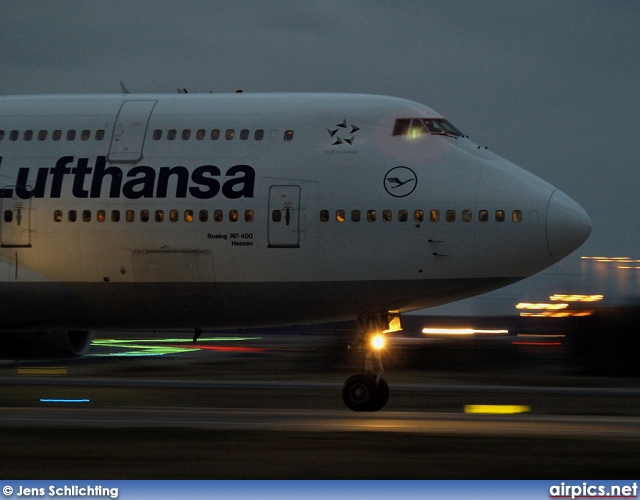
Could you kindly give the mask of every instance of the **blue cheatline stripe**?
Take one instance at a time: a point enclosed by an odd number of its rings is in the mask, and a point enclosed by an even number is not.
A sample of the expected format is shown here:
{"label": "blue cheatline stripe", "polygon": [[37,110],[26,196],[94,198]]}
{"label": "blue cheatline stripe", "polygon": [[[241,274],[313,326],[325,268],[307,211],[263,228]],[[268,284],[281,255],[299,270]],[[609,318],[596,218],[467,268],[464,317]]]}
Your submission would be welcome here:
{"label": "blue cheatline stripe", "polygon": [[45,403],[87,403],[91,401],[88,399],[46,399],[42,398],[41,397],[40,402]]}

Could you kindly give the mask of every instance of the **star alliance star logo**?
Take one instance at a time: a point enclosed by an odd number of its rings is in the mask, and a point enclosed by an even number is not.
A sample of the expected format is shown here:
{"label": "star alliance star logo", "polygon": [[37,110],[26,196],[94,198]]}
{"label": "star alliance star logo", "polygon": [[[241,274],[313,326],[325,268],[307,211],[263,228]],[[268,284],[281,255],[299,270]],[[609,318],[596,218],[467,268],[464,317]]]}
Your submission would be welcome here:
{"label": "star alliance star logo", "polygon": [[334,139],[333,146],[338,145],[345,143],[353,145],[355,134],[360,128],[352,124],[347,125],[346,118],[341,123],[337,124],[334,129],[327,129],[330,136]]}

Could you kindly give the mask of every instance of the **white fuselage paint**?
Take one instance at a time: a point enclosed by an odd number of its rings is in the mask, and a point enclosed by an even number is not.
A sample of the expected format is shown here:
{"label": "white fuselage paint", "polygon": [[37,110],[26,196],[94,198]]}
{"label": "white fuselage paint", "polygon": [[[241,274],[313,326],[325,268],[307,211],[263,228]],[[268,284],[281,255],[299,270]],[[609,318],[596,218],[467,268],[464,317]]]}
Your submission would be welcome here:
{"label": "white fuselage paint", "polygon": [[[0,158],[0,241],[0,327],[6,329],[72,328],[76,329],[263,326],[348,319],[392,311],[407,311],[450,302],[500,287],[539,272],[577,247],[589,233],[589,220],[579,206],[551,185],[464,138],[444,135],[393,136],[394,122],[399,118],[440,118],[437,113],[422,104],[391,97],[331,94],[126,95],[0,97]],[[456,222],[446,222],[446,210],[456,210]],[[439,210],[440,222],[429,221],[431,209]],[[495,221],[496,210],[505,210],[506,221]],[[351,221],[351,210],[360,210],[361,221]],[[414,221],[415,210],[424,210],[424,221]],[[488,210],[489,221],[478,221],[480,210]],[[522,222],[511,221],[514,210],[522,212]],[[345,222],[336,221],[336,211],[345,210]],[[376,222],[367,221],[368,210],[376,210]],[[155,210],[163,210],[164,222],[155,221]],[[149,210],[149,222],[141,222],[141,210]],[[220,139],[211,140],[211,130],[220,129]],[[383,211],[391,210],[392,221],[384,222]],[[464,210],[471,210],[472,221],[463,221]],[[134,211],[135,221],[125,220],[128,209]],[[61,140],[51,140],[55,130],[62,130]],[[105,130],[104,139],[95,140],[96,130]],[[223,221],[213,220],[217,209],[223,212]],[[170,221],[171,210],[178,210],[178,221]],[[207,210],[208,221],[199,221],[201,210]],[[68,220],[70,210],[78,213],[75,223]],[[46,140],[37,140],[40,130],[48,131]],[[77,132],[74,140],[66,140],[69,129]],[[264,130],[262,140],[255,140],[255,130]],[[185,211],[193,211],[193,221],[185,221]],[[408,221],[399,221],[399,214],[406,209]],[[154,140],[153,131],[162,130],[162,139]],[[238,213],[238,221],[230,221],[230,210]],[[329,221],[321,221],[322,210],[329,212]],[[91,221],[83,221],[83,211],[90,211]],[[119,211],[120,221],[112,221],[112,211]],[[170,130],[176,130],[175,140],[166,139]],[[228,130],[234,130],[233,140],[224,138]],[[201,128],[206,132],[202,141],[196,136]],[[31,140],[25,140],[26,131],[34,131]],[[292,140],[284,140],[288,130],[293,132]],[[105,221],[96,220],[103,209]]]}

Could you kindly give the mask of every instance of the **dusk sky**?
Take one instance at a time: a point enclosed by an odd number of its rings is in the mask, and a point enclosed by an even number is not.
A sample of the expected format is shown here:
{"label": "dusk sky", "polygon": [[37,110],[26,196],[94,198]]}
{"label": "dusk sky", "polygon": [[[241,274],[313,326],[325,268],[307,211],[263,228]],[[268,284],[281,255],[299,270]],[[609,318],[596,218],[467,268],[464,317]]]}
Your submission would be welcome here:
{"label": "dusk sky", "polygon": [[61,93],[119,93],[121,79],[132,92],[175,92],[178,86],[192,92],[260,92],[303,91],[375,93],[409,98],[434,108],[475,141],[557,186],[581,204],[593,220],[593,234],[578,254],[627,255],[640,260],[640,16],[640,3],[629,1],[397,1],[242,1],[238,2],[141,0],[99,2],[47,1],[2,2],[0,9],[0,94]]}

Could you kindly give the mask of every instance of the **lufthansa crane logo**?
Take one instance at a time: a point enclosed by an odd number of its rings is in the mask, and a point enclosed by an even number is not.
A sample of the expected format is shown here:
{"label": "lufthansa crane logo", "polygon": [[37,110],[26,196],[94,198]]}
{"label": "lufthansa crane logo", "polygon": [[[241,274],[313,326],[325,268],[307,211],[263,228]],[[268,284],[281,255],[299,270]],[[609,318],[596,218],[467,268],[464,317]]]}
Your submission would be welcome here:
{"label": "lufthansa crane logo", "polygon": [[407,167],[399,166],[393,168],[387,172],[384,178],[384,188],[391,196],[398,197],[406,197],[414,191],[417,185],[417,177],[414,171]]}
{"label": "lufthansa crane logo", "polygon": [[327,130],[330,136],[334,141],[331,146],[340,145],[346,143],[350,145],[353,145],[354,140],[356,132],[361,129],[355,125],[347,123],[346,118],[340,123],[335,125],[335,127]]}

